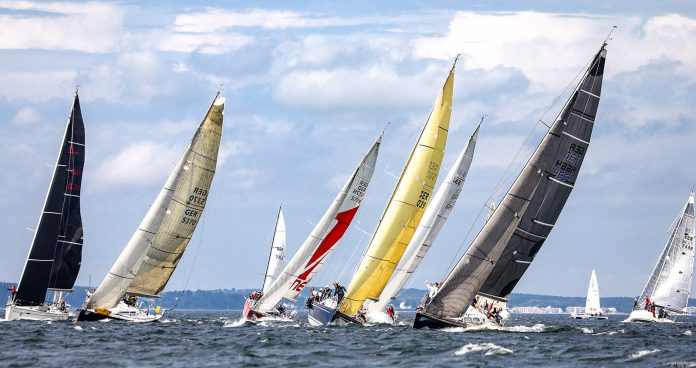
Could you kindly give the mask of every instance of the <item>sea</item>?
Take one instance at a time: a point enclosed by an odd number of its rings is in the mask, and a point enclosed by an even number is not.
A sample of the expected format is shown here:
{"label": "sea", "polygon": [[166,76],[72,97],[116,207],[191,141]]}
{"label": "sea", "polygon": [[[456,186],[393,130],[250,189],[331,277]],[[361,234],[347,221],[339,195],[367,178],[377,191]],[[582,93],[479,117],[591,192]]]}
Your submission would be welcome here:
{"label": "sea", "polygon": [[696,316],[679,316],[676,323],[648,324],[624,323],[625,315],[611,315],[609,320],[570,320],[567,315],[513,315],[503,328],[455,328],[444,330],[416,330],[411,327],[414,313],[401,312],[397,325],[309,327],[305,312],[300,312],[294,321],[268,320],[254,323],[242,321],[239,311],[192,311],[177,310],[168,312],[163,319],[155,323],[95,322],[40,322],[22,321],[0,322],[0,366],[17,367],[271,367],[279,366],[296,367],[517,367],[540,366],[565,367],[696,367]]}

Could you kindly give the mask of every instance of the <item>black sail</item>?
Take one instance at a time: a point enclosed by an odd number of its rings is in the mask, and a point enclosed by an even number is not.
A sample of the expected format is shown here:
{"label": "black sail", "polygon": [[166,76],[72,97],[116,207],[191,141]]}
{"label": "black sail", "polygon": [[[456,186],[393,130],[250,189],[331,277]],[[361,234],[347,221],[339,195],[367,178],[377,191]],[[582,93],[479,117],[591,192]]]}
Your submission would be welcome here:
{"label": "black sail", "polygon": [[20,279],[14,299],[16,305],[38,305],[44,302],[48,289],[65,290],[72,289],[80,268],[83,239],[83,230],[80,209],[80,189],[85,156],[85,131],[78,98],[76,94],[57,161],[42,212],[34,236],[27,261]]}
{"label": "black sail", "polygon": [[520,221],[519,225],[508,242],[502,254],[480,290],[481,295],[505,301],[528,268],[553,228],[573,188],[590,141],[601,93],[606,52],[603,48],[595,57],[587,73],[557,119],[550,133],[556,132],[554,162],[548,168],[549,179],[543,187],[536,191]]}
{"label": "black sail", "polygon": [[[499,206],[474,240],[467,251],[444,281],[439,290],[426,306],[423,314],[443,320],[459,318],[470,305],[477,293],[501,299],[507,296],[529,265],[553,227],[573,188],[582,162],[588,147],[598,105],[602,81],[606,51],[603,46],[595,56],[582,80],[502,201]],[[420,322],[417,316],[415,325]]]}

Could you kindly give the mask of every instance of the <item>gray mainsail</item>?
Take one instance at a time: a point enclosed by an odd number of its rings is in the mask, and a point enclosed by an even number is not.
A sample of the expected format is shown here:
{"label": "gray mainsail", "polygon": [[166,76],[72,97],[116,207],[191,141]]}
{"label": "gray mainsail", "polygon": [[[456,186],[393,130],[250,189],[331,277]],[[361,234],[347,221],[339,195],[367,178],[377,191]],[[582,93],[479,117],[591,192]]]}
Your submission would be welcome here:
{"label": "gray mainsail", "polygon": [[423,314],[442,319],[456,319],[466,311],[477,292],[481,291],[491,296],[506,297],[527,268],[550,232],[574,186],[582,162],[588,147],[600,96],[606,53],[605,44],[594,57],[587,71],[555,121],[491,217],[474,240],[468,250],[445,280],[437,293],[426,306]]}
{"label": "gray mainsail", "polygon": [[692,191],[687,202],[684,206],[680,216],[662,253],[647,283],[642,292],[638,302],[639,308],[644,308],[646,301],[649,297],[654,304],[675,312],[684,312],[687,305],[692,280],[694,257],[694,235],[695,229],[694,194]]}

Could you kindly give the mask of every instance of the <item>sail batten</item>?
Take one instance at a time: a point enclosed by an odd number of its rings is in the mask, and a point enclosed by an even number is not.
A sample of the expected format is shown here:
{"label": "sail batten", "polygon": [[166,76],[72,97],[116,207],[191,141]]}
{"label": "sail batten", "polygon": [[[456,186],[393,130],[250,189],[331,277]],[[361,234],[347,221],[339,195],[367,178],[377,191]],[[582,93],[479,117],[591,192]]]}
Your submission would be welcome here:
{"label": "sail batten", "polygon": [[80,194],[85,155],[85,134],[79,99],[76,92],[71,110],[44,204],[32,241],[28,256],[13,300],[15,304],[29,306],[42,304],[45,300],[47,289],[72,289],[80,269],[82,253],[83,231],[80,207]]}
{"label": "sail batten", "polygon": [[366,193],[373,174],[382,138],[383,132],[377,139],[339,192],[337,196],[296,253],[284,268],[278,277],[253,307],[255,311],[265,313],[272,311],[282,299],[296,300],[302,290],[318,271],[345,233],[355,216]]}
{"label": "sail batten", "polygon": [[124,249],[106,276],[85,304],[86,309],[114,307],[125,294],[156,296],[162,292],[179,262],[203,213],[216,167],[216,160],[221,139],[225,99],[218,93],[184,153],[170,174],[162,189]]}

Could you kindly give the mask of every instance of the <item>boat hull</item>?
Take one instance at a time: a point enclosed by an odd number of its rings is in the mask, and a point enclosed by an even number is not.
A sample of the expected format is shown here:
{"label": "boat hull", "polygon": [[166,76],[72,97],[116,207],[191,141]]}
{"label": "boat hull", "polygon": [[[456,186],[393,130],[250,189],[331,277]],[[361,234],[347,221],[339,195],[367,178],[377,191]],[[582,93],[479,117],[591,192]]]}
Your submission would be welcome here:
{"label": "boat hull", "polygon": [[414,321],[413,328],[417,329],[426,328],[435,329],[439,329],[457,327],[467,327],[466,323],[446,320],[428,315],[422,312],[417,312]]}
{"label": "boat hull", "polygon": [[154,315],[147,310],[141,309],[134,305],[128,305],[121,301],[115,308],[81,309],[76,321],[98,321],[108,319],[125,321],[130,322],[153,322],[159,320],[163,316],[164,310],[159,311],[159,306]]}
{"label": "boat hull", "polygon": [[9,321],[14,320],[52,321],[68,321],[71,316],[69,311],[61,311],[57,309],[43,306],[19,306],[10,304],[5,307],[5,320]]}
{"label": "boat hull", "polygon": [[243,310],[243,317],[247,320],[254,320],[265,317],[267,316],[263,313],[257,312],[253,310],[251,304],[252,304],[251,299],[247,298],[244,305]]}
{"label": "boat hull", "polygon": [[572,319],[579,319],[577,320],[586,319],[603,320],[607,320],[609,318],[606,316],[595,316],[583,314],[571,314],[570,317]]}
{"label": "boat hull", "polygon": [[308,321],[311,326],[325,326],[330,324],[333,320],[336,313],[336,308],[330,307],[318,302],[313,303],[312,307],[309,311],[308,316]]}
{"label": "boat hull", "polygon": [[674,323],[674,321],[666,318],[658,318],[652,314],[652,312],[645,310],[634,310],[624,322],[646,322],[669,323]]}

